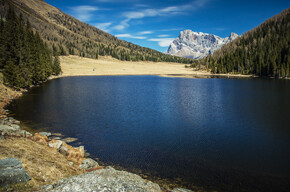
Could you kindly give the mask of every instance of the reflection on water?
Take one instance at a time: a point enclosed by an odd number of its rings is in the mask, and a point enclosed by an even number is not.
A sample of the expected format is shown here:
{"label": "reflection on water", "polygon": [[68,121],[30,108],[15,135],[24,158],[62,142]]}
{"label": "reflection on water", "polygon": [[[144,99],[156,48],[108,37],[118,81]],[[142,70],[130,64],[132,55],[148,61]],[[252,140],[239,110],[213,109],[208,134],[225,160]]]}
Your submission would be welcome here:
{"label": "reflection on water", "polygon": [[152,76],[111,76],[107,77],[72,77],[57,79],[46,83],[42,86],[34,88],[9,107],[16,118],[23,121],[37,130],[47,130],[53,132],[60,132],[67,136],[77,138],[83,143],[90,154],[109,164],[116,164],[131,170],[139,169],[153,176],[171,179],[179,178],[183,186],[188,187],[195,185],[211,189],[217,189],[225,191],[281,191],[289,189],[290,167],[290,82],[282,80],[252,79],[243,80],[233,79],[199,79],[167,78]]}

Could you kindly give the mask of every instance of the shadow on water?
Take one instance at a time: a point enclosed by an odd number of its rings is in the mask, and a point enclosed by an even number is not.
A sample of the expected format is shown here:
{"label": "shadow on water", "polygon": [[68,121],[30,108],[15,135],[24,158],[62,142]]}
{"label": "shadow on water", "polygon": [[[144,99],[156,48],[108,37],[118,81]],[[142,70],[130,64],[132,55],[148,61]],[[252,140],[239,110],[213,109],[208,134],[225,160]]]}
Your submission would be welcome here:
{"label": "shadow on water", "polygon": [[139,174],[163,184],[163,186],[180,186],[197,190],[201,187],[208,190],[233,191],[287,191],[290,187],[290,117],[290,82],[286,80],[254,79],[202,79],[168,78],[153,76],[104,76],[102,77],[70,77],[53,80],[32,89],[22,97],[12,103],[9,108],[14,117],[36,131],[42,131],[59,132],[68,137],[79,138],[75,145],[83,144],[92,156],[109,165],[114,165]]}

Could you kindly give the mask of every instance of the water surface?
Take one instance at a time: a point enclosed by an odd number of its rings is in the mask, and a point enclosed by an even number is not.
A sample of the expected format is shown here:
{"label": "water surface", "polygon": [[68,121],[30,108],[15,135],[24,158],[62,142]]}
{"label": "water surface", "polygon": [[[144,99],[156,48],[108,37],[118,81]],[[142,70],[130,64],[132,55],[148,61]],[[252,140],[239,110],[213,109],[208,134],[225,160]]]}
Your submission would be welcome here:
{"label": "water surface", "polygon": [[43,130],[62,133],[66,136],[79,138],[79,142],[95,157],[106,163],[118,165],[132,171],[139,169],[146,174],[172,180],[185,187],[193,188],[193,185],[224,191],[287,191],[290,186],[290,82],[285,80],[253,79],[200,79],[168,78],[153,76],[104,76],[102,77],[67,77],[50,81],[39,87],[35,87],[11,105],[10,109],[16,118],[38,131]]}

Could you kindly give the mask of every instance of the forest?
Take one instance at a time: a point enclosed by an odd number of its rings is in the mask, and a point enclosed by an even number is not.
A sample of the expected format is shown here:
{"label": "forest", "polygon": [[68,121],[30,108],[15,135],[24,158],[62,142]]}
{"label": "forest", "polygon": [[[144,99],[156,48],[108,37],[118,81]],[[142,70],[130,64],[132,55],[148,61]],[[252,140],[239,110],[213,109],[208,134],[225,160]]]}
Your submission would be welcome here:
{"label": "forest", "polygon": [[248,74],[252,75],[282,78],[286,78],[290,76],[290,7],[281,13],[269,19],[259,26],[250,31],[247,32],[232,42],[224,46],[213,54],[195,62],[195,65],[204,66],[213,73],[233,73]]}
{"label": "forest", "polygon": [[9,9],[8,13],[6,18],[0,18],[0,69],[3,73],[5,85],[6,84],[17,89],[22,88],[26,88],[32,85],[35,85],[46,80],[49,76],[53,75],[57,75],[61,73],[61,71],[59,59],[56,52],[53,57],[53,51],[48,48],[48,47],[40,37],[38,33],[33,31],[29,23],[22,18],[17,16],[12,9]]}

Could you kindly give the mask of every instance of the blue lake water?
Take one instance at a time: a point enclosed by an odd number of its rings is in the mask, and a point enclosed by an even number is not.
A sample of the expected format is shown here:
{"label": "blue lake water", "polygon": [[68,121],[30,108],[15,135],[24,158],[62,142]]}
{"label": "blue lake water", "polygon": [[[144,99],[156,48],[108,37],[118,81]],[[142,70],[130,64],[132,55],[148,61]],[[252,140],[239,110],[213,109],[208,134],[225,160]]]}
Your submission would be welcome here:
{"label": "blue lake water", "polygon": [[74,145],[82,144],[93,157],[97,157],[107,164],[118,165],[132,171],[141,170],[147,176],[164,178],[174,182],[181,186],[194,189],[194,186],[200,186],[206,189],[214,189],[224,191],[287,191],[290,187],[290,81],[284,80],[256,79],[202,79],[168,78],[153,76],[103,76],[101,77],[69,77],[53,80],[45,83],[41,86],[32,88],[29,92],[9,106],[12,115],[37,131],[42,130],[61,133],[69,137],[75,137],[79,139]]}

